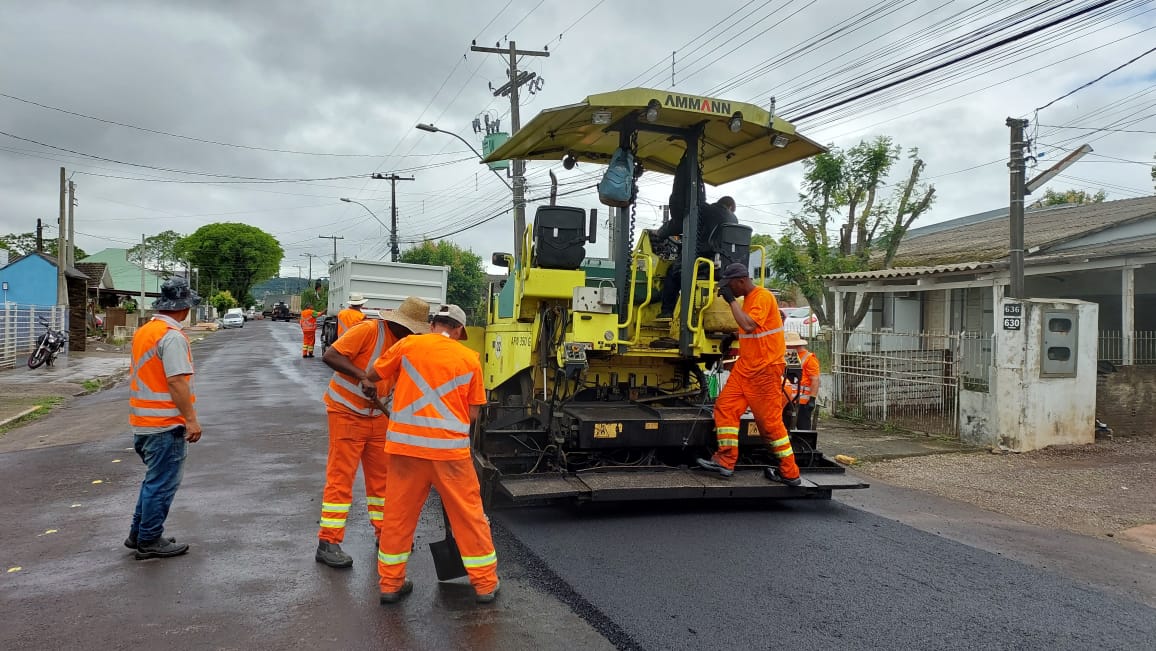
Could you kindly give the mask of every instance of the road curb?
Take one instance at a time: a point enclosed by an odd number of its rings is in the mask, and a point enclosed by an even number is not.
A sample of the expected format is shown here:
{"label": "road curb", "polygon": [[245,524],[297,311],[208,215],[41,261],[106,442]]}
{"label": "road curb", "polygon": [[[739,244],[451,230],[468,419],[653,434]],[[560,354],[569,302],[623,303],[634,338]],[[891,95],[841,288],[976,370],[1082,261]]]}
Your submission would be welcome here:
{"label": "road curb", "polygon": [[38,405],[26,409],[14,416],[1,420],[0,421],[0,427],[3,427],[24,417],[39,411],[42,407]]}

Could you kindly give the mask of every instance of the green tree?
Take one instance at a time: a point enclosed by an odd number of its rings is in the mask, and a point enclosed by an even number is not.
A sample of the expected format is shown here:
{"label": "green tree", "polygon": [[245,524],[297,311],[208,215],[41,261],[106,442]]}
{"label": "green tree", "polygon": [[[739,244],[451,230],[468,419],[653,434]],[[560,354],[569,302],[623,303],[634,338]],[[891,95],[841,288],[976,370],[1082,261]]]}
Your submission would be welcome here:
{"label": "green tree", "polygon": [[[5,249],[9,251],[12,257],[22,256],[32,252],[36,251],[36,238],[34,232],[17,234],[13,233],[0,236],[0,249]],[[56,257],[58,248],[58,239],[46,237],[43,242],[45,254]],[[75,259],[80,260],[88,255],[80,247],[74,247]]]}
{"label": "green tree", "polygon": [[214,286],[226,289],[235,297],[248,297],[252,285],[277,275],[283,255],[283,250],[276,239],[259,228],[239,223],[216,223],[204,226],[178,242],[174,248],[175,255],[199,270],[201,286]]}
{"label": "green tree", "polygon": [[149,269],[159,271],[165,277],[172,275],[178,265],[184,262],[176,253],[177,245],[184,236],[172,230],[167,230],[153,236],[146,237],[143,244],[139,244],[129,249],[128,257],[129,261],[142,265]]}
{"label": "green tree", "polygon": [[223,315],[228,310],[237,307],[237,301],[229,290],[221,290],[210,297],[208,302],[216,309],[219,315]]}
{"label": "green tree", "polygon": [[1057,191],[1050,189],[1045,190],[1044,196],[1033,203],[1033,207],[1053,206],[1074,204],[1078,205],[1102,203],[1107,197],[1104,189],[1092,194],[1084,190],[1072,189]]}
{"label": "green tree", "polygon": [[485,273],[481,257],[446,240],[428,241],[402,252],[399,257],[400,262],[450,267],[447,291],[447,302],[457,305],[468,312],[476,313],[481,306],[485,282]]}
{"label": "green tree", "polygon": [[323,311],[327,308],[328,302],[328,287],[319,281],[313,288],[304,290],[301,294],[301,305],[302,309],[309,307],[317,311]]}
{"label": "green tree", "polygon": [[914,148],[908,152],[911,166],[908,176],[897,184],[897,191],[888,197],[881,195],[902,150],[888,137],[882,136],[868,142],[864,141],[846,151],[832,146],[830,151],[807,160],[800,197],[803,207],[791,220],[791,232],[782,239],[771,257],[771,264],[777,276],[796,285],[823,324],[836,326],[849,331],[861,322],[869,309],[875,293],[843,292],[843,324],[833,324],[836,295],[825,291],[821,275],[865,270],[872,267],[890,268],[903,237],[913,222],[932,207],[935,188],[919,181],[925,165]]}

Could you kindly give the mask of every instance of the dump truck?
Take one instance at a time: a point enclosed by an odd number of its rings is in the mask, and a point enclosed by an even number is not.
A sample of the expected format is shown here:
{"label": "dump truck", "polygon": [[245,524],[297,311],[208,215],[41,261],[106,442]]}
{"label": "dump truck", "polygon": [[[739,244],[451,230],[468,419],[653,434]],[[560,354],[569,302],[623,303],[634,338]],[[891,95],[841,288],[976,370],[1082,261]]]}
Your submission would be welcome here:
{"label": "dump truck", "polygon": [[344,258],[329,268],[330,280],[326,315],[319,320],[322,351],[336,340],[336,314],[346,306],[350,293],[360,293],[367,301],[363,309],[382,310],[392,310],[409,296],[415,296],[428,302],[433,312],[446,302],[449,268],[442,266]]}
{"label": "dump truck", "polygon": [[[696,257],[699,203],[706,184],[721,185],[808,158],[825,150],[766,108],[734,101],[637,88],[589,96],[578,103],[544,110],[484,160],[558,160],[606,165],[620,148],[633,153],[636,173],[679,174],[672,200],[686,207],[680,246],[635,235],[632,203],[619,208],[610,223],[614,246],[608,261],[587,259],[584,247],[596,240],[598,212],[557,205],[538,206],[532,223],[515,234],[516,251],[493,253],[492,264],[508,269],[507,279],[489,299],[486,326],[471,328],[468,341],[480,354],[489,400],[472,431],[472,450],[487,505],[523,505],[562,501],[582,502],[718,498],[830,498],[833,490],[866,487],[819,451],[817,431],[790,431],[804,485],[794,487],[765,478],[763,470],[776,463],[749,414],[742,421],[739,464],[732,479],[695,469],[695,458],[709,457],[715,442],[710,386],[722,373],[726,346],[738,327],[722,299],[717,297],[719,269],[731,262],[749,263],[751,228],[734,223],[709,233],[716,259]],[[681,266],[681,302],[673,320],[658,319],[660,290],[671,264]],[[761,263],[753,272],[761,283]]]}
{"label": "dump truck", "polygon": [[[274,320],[291,320],[300,318],[301,306],[301,298],[299,294],[281,293],[275,294],[266,294],[263,300],[263,315]],[[288,318],[278,316],[274,316],[275,307],[280,304],[284,304],[288,313]]]}

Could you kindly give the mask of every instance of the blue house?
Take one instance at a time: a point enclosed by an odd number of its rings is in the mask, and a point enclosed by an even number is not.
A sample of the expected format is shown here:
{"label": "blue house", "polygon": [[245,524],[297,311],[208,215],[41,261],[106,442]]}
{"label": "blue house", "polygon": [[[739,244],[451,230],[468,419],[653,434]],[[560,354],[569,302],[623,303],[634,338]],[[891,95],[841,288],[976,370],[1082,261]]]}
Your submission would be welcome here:
{"label": "blue house", "polygon": [[[33,252],[13,260],[5,266],[0,268],[0,288],[4,288],[0,297],[0,301],[22,305],[51,306],[57,304],[57,259],[42,253]],[[70,286],[79,282],[81,288],[86,287],[87,277],[75,268],[68,268],[65,273]]]}

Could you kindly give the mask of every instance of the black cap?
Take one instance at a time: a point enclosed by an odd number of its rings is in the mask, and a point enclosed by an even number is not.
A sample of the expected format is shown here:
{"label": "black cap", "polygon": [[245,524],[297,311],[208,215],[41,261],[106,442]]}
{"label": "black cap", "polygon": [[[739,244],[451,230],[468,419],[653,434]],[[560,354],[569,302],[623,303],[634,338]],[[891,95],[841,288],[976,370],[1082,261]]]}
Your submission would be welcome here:
{"label": "black cap", "polygon": [[153,302],[152,309],[160,311],[178,311],[196,306],[201,302],[200,296],[188,286],[187,281],[181,277],[175,276],[165,280],[161,287],[161,296]]}
{"label": "black cap", "polygon": [[735,262],[726,266],[721,277],[722,280],[728,280],[746,278],[750,276],[747,268],[744,264]]}

